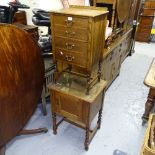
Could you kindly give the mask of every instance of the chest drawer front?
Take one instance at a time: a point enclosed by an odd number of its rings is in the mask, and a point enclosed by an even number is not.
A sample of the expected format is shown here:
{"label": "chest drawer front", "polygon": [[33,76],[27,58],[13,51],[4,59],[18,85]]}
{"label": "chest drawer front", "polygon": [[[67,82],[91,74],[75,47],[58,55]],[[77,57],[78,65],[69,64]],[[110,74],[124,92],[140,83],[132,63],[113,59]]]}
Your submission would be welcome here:
{"label": "chest drawer front", "polygon": [[88,28],[88,18],[84,17],[77,17],[70,15],[54,15],[53,19],[54,21],[54,25],[61,25],[69,27],[77,27]]}
{"label": "chest drawer front", "polygon": [[65,37],[73,39],[82,40],[87,42],[88,40],[88,34],[87,29],[79,28],[71,28],[64,26],[59,26],[61,25],[57,26],[56,26],[54,30],[55,36]]}
{"label": "chest drawer front", "polygon": [[73,54],[74,52],[74,51],[78,52],[85,56],[87,53],[87,43],[75,40],[65,38],[57,37],[56,36],[55,43],[56,47],[58,47],[72,52]]}
{"label": "chest drawer front", "polygon": [[144,9],[143,14],[144,15],[152,15],[153,16],[155,12],[155,9]]}
{"label": "chest drawer front", "polygon": [[79,53],[75,52],[74,53],[58,48],[56,48],[55,53],[55,58],[65,62],[65,63],[72,64],[82,67],[84,67],[85,69],[87,62],[87,58],[83,56]]}
{"label": "chest drawer front", "polygon": [[141,33],[145,33],[150,34],[151,33],[151,29],[146,29],[142,28],[144,29],[141,28],[137,30],[139,31],[137,32]]}
{"label": "chest drawer front", "polygon": [[152,26],[153,21],[153,17],[142,17],[140,23],[142,25],[151,25]]}

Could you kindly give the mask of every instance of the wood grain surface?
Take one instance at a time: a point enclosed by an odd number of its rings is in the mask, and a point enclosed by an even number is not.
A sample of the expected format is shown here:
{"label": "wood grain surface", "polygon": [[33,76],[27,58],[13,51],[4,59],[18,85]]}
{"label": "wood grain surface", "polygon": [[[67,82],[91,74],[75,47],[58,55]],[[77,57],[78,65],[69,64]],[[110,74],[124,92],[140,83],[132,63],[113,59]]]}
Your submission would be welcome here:
{"label": "wood grain surface", "polygon": [[16,136],[25,125],[30,118],[34,111],[36,107],[39,98],[41,94],[43,82],[44,72],[43,59],[42,59],[40,50],[38,47],[37,43],[27,32],[16,27],[17,26],[0,24],[0,147],[4,146],[7,142]]}
{"label": "wood grain surface", "polygon": [[129,13],[129,11],[131,4],[131,0],[118,0],[117,3],[117,11],[118,19],[120,23],[123,23],[127,17]]}
{"label": "wood grain surface", "polygon": [[150,66],[147,74],[146,75],[144,82],[145,85],[153,89],[155,89],[155,58],[154,58]]}

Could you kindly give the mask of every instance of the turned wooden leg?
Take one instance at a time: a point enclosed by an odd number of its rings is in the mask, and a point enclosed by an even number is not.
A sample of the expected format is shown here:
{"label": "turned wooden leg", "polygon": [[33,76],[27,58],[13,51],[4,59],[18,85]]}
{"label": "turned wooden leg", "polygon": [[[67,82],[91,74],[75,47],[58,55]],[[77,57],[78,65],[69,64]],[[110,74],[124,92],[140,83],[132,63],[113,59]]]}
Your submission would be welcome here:
{"label": "turned wooden leg", "polygon": [[0,147],[0,155],[5,155],[5,145],[4,147]]}
{"label": "turned wooden leg", "polygon": [[85,150],[88,151],[89,147],[89,128],[86,128],[86,132],[85,141]]}
{"label": "turned wooden leg", "polygon": [[102,107],[99,111],[98,119],[97,124],[98,124],[98,128],[99,130],[101,126],[102,114],[102,109],[103,109]]}
{"label": "turned wooden leg", "polygon": [[142,117],[143,120],[148,120],[149,116],[150,113],[154,106],[155,98],[155,92],[154,94],[155,90],[151,90],[150,88],[150,92],[149,92],[147,100],[145,106],[145,111]]}
{"label": "turned wooden leg", "polygon": [[102,98],[102,102],[101,100],[102,104],[101,102],[101,107],[99,111],[98,119],[97,123],[98,125],[98,129],[100,129],[101,125],[102,117],[103,105],[104,101],[105,91],[103,91]]}
{"label": "turned wooden leg", "polygon": [[54,113],[52,114],[53,122],[53,134],[56,135],[57,134],[57,130],[56,119],[56,114]]}

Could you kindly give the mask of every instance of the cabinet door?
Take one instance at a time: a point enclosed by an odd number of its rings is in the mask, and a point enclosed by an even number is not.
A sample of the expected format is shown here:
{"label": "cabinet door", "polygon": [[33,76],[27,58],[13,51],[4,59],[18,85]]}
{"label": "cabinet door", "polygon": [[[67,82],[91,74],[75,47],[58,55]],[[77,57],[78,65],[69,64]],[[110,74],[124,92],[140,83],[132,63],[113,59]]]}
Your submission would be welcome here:
{"label": "cabinet door", "polygon": [[83,110],[82,112],[83,105],[82,101],[81,101],[78,99],[72,96],[59,93],[56,93],[55,103],[57,108],[55,109],[57,109],[57,113],[61,115],[62,116],[63,116],[72,120],[82,121],[83,115]]}

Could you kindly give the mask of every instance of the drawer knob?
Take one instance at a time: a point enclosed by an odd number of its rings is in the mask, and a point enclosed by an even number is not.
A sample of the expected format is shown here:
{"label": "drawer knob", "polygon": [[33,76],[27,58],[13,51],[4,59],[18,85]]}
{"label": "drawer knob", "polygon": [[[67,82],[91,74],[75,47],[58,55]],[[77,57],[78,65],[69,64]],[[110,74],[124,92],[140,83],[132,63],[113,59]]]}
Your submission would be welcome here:
{"label": "drawer knob", "polygon": [[69,37],[71,37],[75,35],[76,33],[75,32],[71,32],[65,31],[66,35]]}
{"label": "drawer knob", "polygon": [[72,26],[73,25],[73,21],[71,20],[65,20],[67,26]]}
{"label": "drawer knob", "polygon": [[70,50],[74,48],[72,47],[76,47],[75,46],[74,44],[66,43],[66,48]]}
{"label": "drawer knob", "polygon": [[74,56],[70,56],[66,55],[66,57],[65,57],[67,61],[71,62],[72,61],[74,60]]}
{"label": "drawer knob", "polygon": [[60,55],[64,56],[62,55],[64,55],[62,51],[59,51]]}

